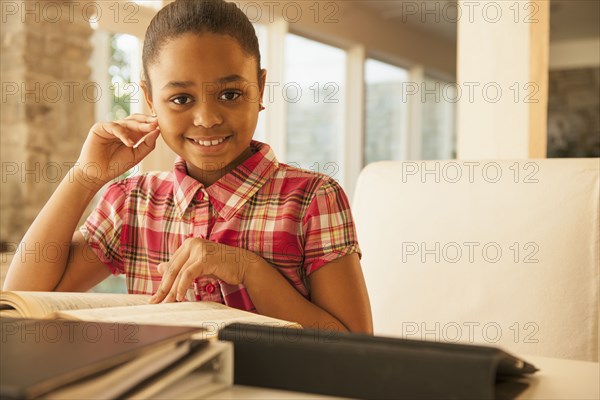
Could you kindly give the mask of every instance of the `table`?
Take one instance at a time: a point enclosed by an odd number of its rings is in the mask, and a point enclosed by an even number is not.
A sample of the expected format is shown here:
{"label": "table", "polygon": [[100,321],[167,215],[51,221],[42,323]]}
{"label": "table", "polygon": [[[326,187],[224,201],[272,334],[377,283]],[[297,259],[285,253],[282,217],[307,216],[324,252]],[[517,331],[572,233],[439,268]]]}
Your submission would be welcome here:
{"label": "table", "polygon": [[[523,359],[533,364],[540,370],[530,377],[526,379],[530,386],[518,397],[521,399],[600,399],[600,369],[598,363],[533,356],[522,356]],[[287,399],[291,400],[308,399],[334,399],[334,397],[304,393],[245,386],[235,385],[230,388],[208,397],[213,400],[236,399]]]}
{"label": "table", "polygon": [[533,364],[540,370],[527,380],[530,386],[523,392],[519,398],[530,399],[600,399],[600,372],[599,363],[554,358],[531,356],[523,356],[521,358]]}

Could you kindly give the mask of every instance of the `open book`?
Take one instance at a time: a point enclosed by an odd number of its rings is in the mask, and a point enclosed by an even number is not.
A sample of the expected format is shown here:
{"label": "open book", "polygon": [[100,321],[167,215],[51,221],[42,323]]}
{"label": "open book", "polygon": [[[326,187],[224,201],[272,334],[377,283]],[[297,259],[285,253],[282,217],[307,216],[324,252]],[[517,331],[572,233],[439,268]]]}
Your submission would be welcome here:
{"label": "open book", "polygon": [[13,292],[0,292],[0,317],[43,318],[104,322],[201,327],[205,329],[207,336],[216,336],[218,330],[233,322],[280,327],[289,327],[302,328],[298,324],[229,307],[218,303],[201,301],[157,304],[147,304],[151,296],[143,295],[95,293],[45,292],[11,291]]}

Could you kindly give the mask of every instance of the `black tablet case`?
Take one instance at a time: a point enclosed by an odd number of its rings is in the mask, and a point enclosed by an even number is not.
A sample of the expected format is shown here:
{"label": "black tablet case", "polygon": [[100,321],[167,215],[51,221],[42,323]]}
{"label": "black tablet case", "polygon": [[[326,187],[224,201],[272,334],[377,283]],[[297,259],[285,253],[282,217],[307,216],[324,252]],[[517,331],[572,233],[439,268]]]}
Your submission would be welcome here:
{"label": "black tablet case", "polygon": [[220,331],[219,339],[234,342],[234,384],[257,386],[354,398],[387,399],[409,398],[414,399],[453,398],[470,399],[513,398],[528,386],[518,377],[538,371],[533,366],[494,347],[418,341],[358,334],[328,332],[308,329],[302,330],[240,324],[232,324]]}

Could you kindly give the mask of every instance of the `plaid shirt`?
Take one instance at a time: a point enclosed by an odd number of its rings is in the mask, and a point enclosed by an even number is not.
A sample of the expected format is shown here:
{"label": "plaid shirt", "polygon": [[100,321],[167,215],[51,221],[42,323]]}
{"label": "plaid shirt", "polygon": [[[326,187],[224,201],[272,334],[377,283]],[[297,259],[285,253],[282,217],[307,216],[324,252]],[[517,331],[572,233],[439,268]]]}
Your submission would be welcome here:
{"label": "plaid shirt", "polygon": [[[278,162],[268,144],[252,141],[255,153],[235,169],[207,188],[203,184],[189,176],[183,159],[177,158],[173,172],[152,172],[119,181],[108,186],[99,203],[80,230],[95,254],[116,274],[126,273],[128,293],[154,294],[163,278],[156,268],[159,263],[168,261],[186,238],[197,237],[228,245],[247,249],[260,256],[276,268],[305,298],[310,299],[307,277],[322,266],[340,257],[355,252],[361,257],[354,224],[347,197],[337,182],[328,176],[296,168]],[[235,308],[256,312],[244,285],[229,285],[222,281],[200,276],[195,283],[195,299],[219,302]]]}

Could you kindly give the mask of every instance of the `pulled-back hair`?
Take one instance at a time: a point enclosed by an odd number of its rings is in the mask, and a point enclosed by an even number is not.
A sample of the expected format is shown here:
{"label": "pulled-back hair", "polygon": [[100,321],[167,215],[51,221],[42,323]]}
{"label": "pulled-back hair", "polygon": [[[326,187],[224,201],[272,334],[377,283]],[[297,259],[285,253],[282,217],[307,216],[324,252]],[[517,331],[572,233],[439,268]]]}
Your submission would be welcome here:
{"label": "pulled-back hair", "polygon": [[233,3],[229,3],[222,0],[176,0],[160,10],[150,22],[145,35],[142,58],[144,76],[147,81],[147,85],[151,92],[151,85],[148,73],[149,66],[155,63],[161,48],[165,43],[185,33],[192,33],[200,35],[206,33],[210,33],[227,35],[235,39],[246,54],[255,58],[257,63],[257,70],[260,74],[260,55],[258,41],[253,25],[242,11]]}

